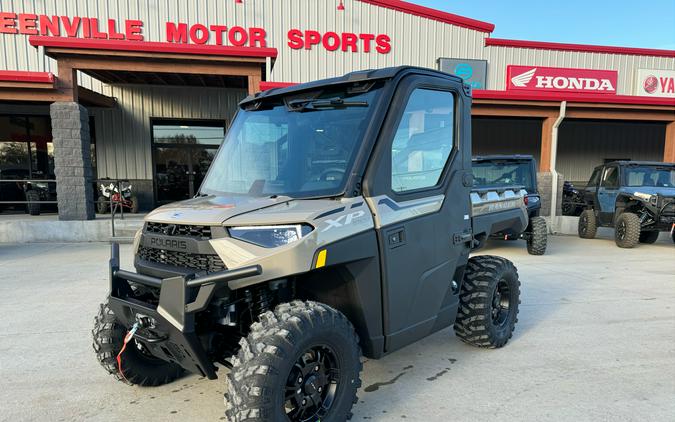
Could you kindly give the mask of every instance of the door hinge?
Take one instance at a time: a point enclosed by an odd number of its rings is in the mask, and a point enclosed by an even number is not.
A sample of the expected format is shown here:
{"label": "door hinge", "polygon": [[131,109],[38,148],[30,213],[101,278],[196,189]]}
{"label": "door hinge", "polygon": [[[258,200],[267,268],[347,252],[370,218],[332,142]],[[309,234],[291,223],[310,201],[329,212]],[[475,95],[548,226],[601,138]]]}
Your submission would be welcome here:
{"label": "door hinge", "polygon": [[469,232],[455,233],[453,236],[453,245],[457,245],[458,244],[471,242],[473,239],[473,235],[471,231],[467,231]]}

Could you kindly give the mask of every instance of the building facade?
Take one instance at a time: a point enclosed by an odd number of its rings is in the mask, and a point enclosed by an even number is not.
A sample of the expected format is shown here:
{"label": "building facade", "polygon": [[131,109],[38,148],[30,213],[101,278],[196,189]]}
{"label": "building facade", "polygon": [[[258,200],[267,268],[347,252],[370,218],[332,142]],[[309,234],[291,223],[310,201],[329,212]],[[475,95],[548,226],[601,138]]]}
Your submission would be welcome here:
{"label": "building facade", "polygon": [[[494,25],[396,0],[136,0],[125,2],[93,0],[43,2],[11,0],[0,2],[0,188],[3,192],[0,203],[23,200],[11,180],[53,180],[61,218],[92,218],[96,186],[93,179],[130,179],[145,210],[163,202],[188,198],[194,194],[242,98],[261,89],[340,75],[351,71],[407,64],[439,69],[460,75],[474,88],[473,131],[474,153],[522,153],[537,156],[543,183],[584,180],[595,165],[614,159],[675,160],[675,51],[550,43],[492,38]],[[557,183],[544,190],[557,192]]]}

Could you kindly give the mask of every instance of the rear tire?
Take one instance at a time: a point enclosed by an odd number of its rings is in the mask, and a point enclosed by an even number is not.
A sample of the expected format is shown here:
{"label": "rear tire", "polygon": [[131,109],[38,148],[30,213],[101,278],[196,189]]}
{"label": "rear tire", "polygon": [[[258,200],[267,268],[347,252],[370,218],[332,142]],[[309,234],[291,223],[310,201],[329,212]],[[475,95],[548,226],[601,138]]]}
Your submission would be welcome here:
{"label": "rear tire", "polygon": [[97,210],[99,214],[103,214],[107,213],[109,204],[108,203],[107,198],[103,197],[101,197],[97,202]]}
{"label": "rear tire", "polygon": [[532,217],[530,221],[530,232],[527,241],[527,249],[529,254],[534,255],[544,255],[547,247],[547,237],[548,233],[546,221],[543,217]]}
{"label": "rear tire", "polygon": [[[260,316],[260,321],[252,324],[250,334],[240,340],[241,349],[232,360],[232,371],[226,375],[225,412],[227,420],[232,422],[249,421],[314,420],[344,421],[351,418],[351,408],[357,401],[356,391],[361,386],[360,373],[362,367],[357,336],[352,325],[342,313],[326,305],[314,302],[296,301],[278,305],[274,311],[268,311]],[[300,414],[302,399],[307,403],[304,414]],[[337,381],[333,379],[336,367],[339,375]],[[323,405],[324,409],[319,410],[316,401]]]}
{"label": "rear tire", "polygon": [[578,233],[580,238],[587,239],[592,239],[596,236],[597,230],[597,222],[596,217],[592,209],[587,209],[580,214],[578,226]]}
{"label": "rear tire", "polygon": [[134,214],[137,214],[139,211],[139,206],[138,199],[136,195],[133,195],[130,199],[131,203],[130,212]]}
{"label": "rear tire", "polygon": [[32,216],[40,215],[40,202],[39,204],[40,198],[38,192],[33,190],[29,190],[25,192],[25,198],[29,203],[26,205],[28,213]]}
{"label": "rear tire", "polygon": [[652,244],[656,242],[658,238],[660,233],[657,231],[642,231],[639,236],[639,243],[648,244]]}
{"label": "rear tire", "polygon": [[470,258],[467,265],[460,293],[460,304],[454,327],[456,335],[464,342],[474,346],[488,348],[499,348],[504,346],[512,336],[519,310],[520,283],[515,266],[509,261],[500,257],[483,255]]}
{"label": "rear tire", "polygon": [[635,213],[625,212],[617,218],[615,226],[615,243],[622,248],[632,248],[636,246],[640,240],[641,226],[639,218]]}
{"label": "rear tire", "polygon": [[163,385],[172,382],[182,374],[183,370],[180,366],[143,354],[132,339],[128,344],[121,358],[123,377],[120,373],[116,358],[122,347],[127,330],[118,320],[107,303],[101,304],[99,312],[95,319],[94,329],[92,330],[93,346],[98,361],[104,369],[118,380],[130,385],[153,386]]}

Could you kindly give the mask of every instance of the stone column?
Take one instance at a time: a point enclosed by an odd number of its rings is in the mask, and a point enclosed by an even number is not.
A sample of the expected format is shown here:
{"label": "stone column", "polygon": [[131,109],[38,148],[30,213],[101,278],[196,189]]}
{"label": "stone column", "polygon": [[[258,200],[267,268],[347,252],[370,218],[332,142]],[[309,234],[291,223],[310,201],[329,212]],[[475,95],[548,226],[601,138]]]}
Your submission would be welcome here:
{"label": "stone column", "polygon": [[[552,196],[552,174],[549,170],[548,172],[537,172],[537,182],[542,204],[541,211],[541,216],[550,216]],[[556,215],[562,215],[562,196],[564,181],[564,176],[561,174],[558,175],[558,191],[556,205]]]}
{"label": "stone column", "polygon": [[95,210],[93,201],[92,170],[90,147],[89,116],[86,108],[75,102],[56,102],[51,104],[50,110],[54,151],[54,159],[59,216],[59,220],[90,220],[95,218]]}

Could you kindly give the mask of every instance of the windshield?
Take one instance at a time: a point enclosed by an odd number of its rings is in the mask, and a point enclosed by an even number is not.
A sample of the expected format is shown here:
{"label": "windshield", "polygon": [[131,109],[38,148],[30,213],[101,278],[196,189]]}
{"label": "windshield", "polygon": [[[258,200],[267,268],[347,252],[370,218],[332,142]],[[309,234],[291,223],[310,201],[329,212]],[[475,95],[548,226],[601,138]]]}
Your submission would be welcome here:
{"label": "windshield", "polygon": [[633,166],[625,168],[625,180],[627,181],[626,185],[630,187],[666,187],[671,188],[675,187],[675,168],[663,167],[639,166],[631,167]]}
{"label": "windshield", "polygon": [[531,193],[535,192],[535,186],[534,175],[532,171],[531,163],[527,161],[514,162],[476,161],[472,163],[474,179],[474,187],[485,188],[511,186],[523,186],[527,191]]}
{"label": "windshield", "polygon": [[342,193],[364,135],[380,86],[371,84],[364,88],[335,88],[309,93],[303,93],[281,99],[271,99],[252,110],[241,110],[232,125],[201,187],[201,192],[205,194],[263,196],[280,195],[294,197],[336,196]]}

